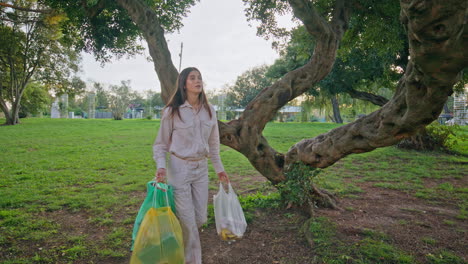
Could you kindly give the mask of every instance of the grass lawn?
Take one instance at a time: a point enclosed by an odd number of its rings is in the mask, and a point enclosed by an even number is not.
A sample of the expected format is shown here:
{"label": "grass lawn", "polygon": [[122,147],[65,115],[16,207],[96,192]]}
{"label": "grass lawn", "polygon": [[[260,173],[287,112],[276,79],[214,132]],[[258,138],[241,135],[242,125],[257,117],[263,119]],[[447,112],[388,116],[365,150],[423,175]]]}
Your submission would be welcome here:
{"label": "grass lawn", "polygon": [[[0,126],[0,263],[115,263],[128,258],[131,234],[136,213],[145,195],[145,184],[154,177],[155,165],[152,159],[152,145],[159,127],[159,120],[87,120],[39,119],[21,119],[22,124],[15,126]],[[434,152],[429,153],[401,150],[391,147],[379,149],[369,153],[348,156],[333,166],[322,171],[318,180],[318,184],[343,198],[356,196],[362,191],[360,186],[363,182],[379,188],[403,191],[414,197],[436,203],[444,199],[450,199],[458,208],[458,219],[465,220],[468,216],[468,187],[455,185],[453,180],[466,178],[468,171],[467,166],[468,142],[461,142],[456,148],[460,154],[452,155]],[[264,134],[277,150],[284,152],[293,144],[302,139],[316,136],[338,126],[334,124],[312,123],[268,123]],[[260,187],[262,183],[252,180],[260,176],[244,156],[222,145],[221,157],[231,180],[238,183],[238,192]],[[428,186],[424,183],[428,179],[436,179],[439,184]],[[217,189],[216,180],[210,182],[210,189]],[[215,180],[215,174],[210,164],[210,178]],[[323,225],[327,220],[321,219],[314,226]],[[468,129],[464,127],[461,133],[468,134]],[[87,226],[80,230],[77,226]]]}

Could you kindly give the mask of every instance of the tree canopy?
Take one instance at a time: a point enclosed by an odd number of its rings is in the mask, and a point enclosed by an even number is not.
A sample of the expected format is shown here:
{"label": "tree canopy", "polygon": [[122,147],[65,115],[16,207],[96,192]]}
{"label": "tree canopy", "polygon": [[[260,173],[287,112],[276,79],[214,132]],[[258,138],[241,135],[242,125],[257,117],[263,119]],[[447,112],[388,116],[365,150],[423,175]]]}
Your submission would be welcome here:
{"label": "tree canopy", "polygon": [[[68,18],[64,27],[64,34],[67,40],[75,45],[79,49],[94,54],[97,59],[102,62],[107,62],[113,56],[120,57],[126,55],[133,55],[143,50],[140,40],[143,36],[137,25],[130,17],[127,10],[117,1],[95,0],[91,1],[85,0],[81,1],[67,0],[45,0],[45,2],[53,8],[61,10],[67,14]],[[149,9],[153,10],[157,15],[158,21],[165,32],[174,32],[182,27],[182,17],[186,16],[189,11],[189,8],[195,4],[196,0],[170,1],[146,0],[141,2]]]}

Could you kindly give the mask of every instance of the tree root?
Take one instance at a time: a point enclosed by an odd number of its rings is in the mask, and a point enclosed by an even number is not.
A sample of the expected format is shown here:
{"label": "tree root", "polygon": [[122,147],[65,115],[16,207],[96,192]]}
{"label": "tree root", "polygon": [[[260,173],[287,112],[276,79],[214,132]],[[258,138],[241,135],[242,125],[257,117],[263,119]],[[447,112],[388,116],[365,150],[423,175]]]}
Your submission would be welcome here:
{"label": "tree root", "polygon": [[309,217],[314,217],[314,212],[316,208],[328,208],[336,210],[343,211],[343,209],[337,205],[338,201],[335,196],[335,195],[330,192],[326,190],[317,188],[313,183],[311,188],[306,192],[308,192],[307,199],[301,204],[296,204],[291,201],[287,202],[286,209],[295,208],[297,209]]}
{"label": "tree root", "polygon": [[313,235],[309,230],[310,225],[313,220],[313,218],[311,217],[304,222],[300,229],[300,231],[304,236],[305,237],[307,242],[311,248],[314,248],[315,246],[314,239]]}
{"label": "tree root", "polygon": [[312,217],[314,214],[314,209],[318,207],[325,208],[331,208],[331,209],[343,211],[344,210],[337,205],[337,200],[334,194],[333,194],[326,190],[317,188],[315,185],[312,185],[312,192],[308,201],[309,208],[310,214]]}
{"label": "tree root", "polygon": [[410,137],[404,139],[397,144],[397,147],[403,149],[410,149],[420,151],[432,151],[436,149],[440,149],[444,147],[441,143],[437,142],[437,139],[435,139],[428,134],[426,130],[421,130],[416,134]]}

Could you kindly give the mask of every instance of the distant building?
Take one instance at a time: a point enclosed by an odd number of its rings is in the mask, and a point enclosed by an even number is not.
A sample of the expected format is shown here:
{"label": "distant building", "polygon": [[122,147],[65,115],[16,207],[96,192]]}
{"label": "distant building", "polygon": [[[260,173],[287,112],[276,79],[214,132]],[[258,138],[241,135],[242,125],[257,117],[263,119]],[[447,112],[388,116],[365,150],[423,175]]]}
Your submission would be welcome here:
{"label": "distant building", "polygon": [[451,123],[461,125],[467,125],[468,123],[468,102],[467,87],[465,87],[464,91],[460,93],[455,93],[454,96],[453,114],[453,118]]}
{"label": "distant building", "polygon": [[285,105],[287,106],[283,106],[278,112],[277,117],[277,121],[283,122],[294,121],[298,121],[297,118],[297,116],[301,113],[302,109],[302,107],[298,106],[291,106]]}

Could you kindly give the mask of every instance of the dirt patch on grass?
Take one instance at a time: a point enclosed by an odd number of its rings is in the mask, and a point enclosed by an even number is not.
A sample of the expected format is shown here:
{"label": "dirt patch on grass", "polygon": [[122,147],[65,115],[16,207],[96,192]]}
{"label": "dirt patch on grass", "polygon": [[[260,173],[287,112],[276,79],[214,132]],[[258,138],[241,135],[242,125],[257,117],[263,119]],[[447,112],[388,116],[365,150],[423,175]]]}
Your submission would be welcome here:
{"label": "dirt patch on grass", "polygon": [[[383,234],[385,242],[414,256],[421,263],[427,263],[426,255],[446,250],[466,260],[466,252],[468,223],[458,218],[459,210],[454,204],[447,200],[437,201],[418,199],[411,193],[375,187],[369,182],[357,183],[363,192],[351,198],[340,198],[339,202],[344,211],[321,209],[316,210],[317,216],[325,216],[336,225],[337,235],[342,242],[351,246],[369,235],[369,230]],[[203,250],[203,264],[229,263],[233,264],[248,263],[269,263],[286,264],[321,263],[317,258],[316,251],[308,245],[304,236],[299,231],[306,217],[292,210],[274,209],[259,209],[254,212],[254,218],[250,223],[243,239],[232,243],[223,242],[217,235],[214,224],[210,225],[200,233]],[[73,259],[72,263],[129,263],[131,252],[125,249],[130,246],[132,224],[123,224],[122,221],[138,210],[139,204],[127,210],[113,213],[115,224],[100,226],[90,221],[90,216],[85,213],[71,213],[65,210],[41,213],[37,216],[49,219],[59,224],[58,235],[54,241],[44,241],[30,245],[24,242],[23,247],[30,247],[29,256],[38,253],[38,248],[45,250],[65,244],[69,247],[73,246],[74,241],[68,241],[70,237],[85,235],[91,250],[101,247],[114,226],[125,228],[128,232],[122,247],[125,247],[124,256],[102,256],[93,251],[82,257]],[[131,195],[143,200],[145,192],[136,192]],[[58,263],[65,263],[68,259],[57,256]],[[233,188],[244,190],[243,185],[238,183]],[[264,181],[263,179],[252,176],[254,181]],[[428,179],[427,184],[435,184],[430,181],[440,181]],[[210,197],[217,191],[211,190]],[[58,249],[55,254],[61,254]]]}
{"label": "dirt patch on grass", "polygon": [[427,254],[433,254],[442,250],[448,250],[452,252],[466,260],[466,246],[468,242],[466,234],[468,226],[467,222],[456,218],[460,210],[448,201],[437,202],[415,198],[412,194],[399,191],[373,187],[371,183],[359,183],[358,185],[364,192],[356,199],[340,199],[340,205],[345,211],[328,210],[324,209],[318,210],[318,215],[325,216],[337,224],[338,232],[346,235],[350,241],[363,239],[370,230],[383,233],[390,244],[416,257],[420,262],[424,263]]}
{"label": "dirt patch on grass", "polygon": [[439,185],[444,184],[450,184],[456,188],[466,188],[468,185],[468,177],[463,177],[463,176],[459,178],[454,178],[434,179],[428,179],[424,181],[424,184],[425,188],[437,188]]}
{"label": "dirt patch on grass", "polygon": [[[445,249],[467,261],[466,246],[468,242],[466,234],[468,227],[467,222],[456,218],[460,210],[448,201],[432,201],[415,198],[411,193],[374,187],[368,182],[356,184],[364,191],[355,198],[340,198],[340,206],[346,210],[341,211],[324,209],[317,209],[317,216],[325,216],[335,223],[339,238],[351,246],[356,242],[369,236],[369,232],[381,234],[385,242],[415,257],[418,262],[427,263],[427,254],[436,254]],[[314,251],[306,242],[304,236],[300,234],[299,229],[306,218],[287,210],[267,210],[258,210],[253,221],[249,226],[243,240],[230,244],[222,241],[217,237],[215,229],[212,225],[201,233],[201,237],[203,249],[203,263],[318,263]]]}
{"label": "dirt patch on grass", "polygon": [[208,264],[231,263],[231,264],[244,263],[312,263],[314,256],[304,239],[299,236],[299,229],[304,218],[297,215],[285,216],[285,212],[274,210],[257,210],[253,221],[249,223],[248,229],[242,239],[238,241],[230,243],[223,241],[217,236],[215,227],[211,225],[208,229],[201,231],[201,236],[203,255],[203,263]]}

